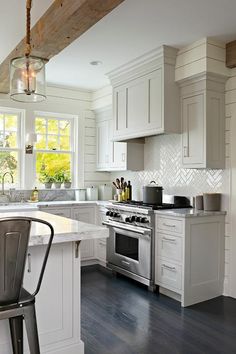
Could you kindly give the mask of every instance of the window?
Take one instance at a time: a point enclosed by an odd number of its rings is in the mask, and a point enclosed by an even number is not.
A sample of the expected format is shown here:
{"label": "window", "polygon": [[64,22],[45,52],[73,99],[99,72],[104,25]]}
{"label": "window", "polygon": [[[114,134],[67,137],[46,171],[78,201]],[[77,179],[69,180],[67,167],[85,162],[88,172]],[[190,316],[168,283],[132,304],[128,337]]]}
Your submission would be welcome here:
{"label": "window", "polygon": [[21,144],[21,137],[23,141],[21,130],[22,117],[19,111],[12,110],[12,111],[5,109],[0,108],[0,173],[1,177],[6,172],[11,172],[13,176],[14,180],[14,187],[21,187],[21,172],[22,170],[20,165],[22,149]]}
{"label": "window", "polygon": [[59,182],[62,175],[66,175],[66,177],[71,178],[73,168],[74,146],[73,142],[74,130],[74,120],[71,118],[60,116],[53,116],[49,114],[37,114],[35,118],[35,131],[37,135],[37,141],[35,145],[36,165],[36,179],[42,183],[51,178],[57,177]]}

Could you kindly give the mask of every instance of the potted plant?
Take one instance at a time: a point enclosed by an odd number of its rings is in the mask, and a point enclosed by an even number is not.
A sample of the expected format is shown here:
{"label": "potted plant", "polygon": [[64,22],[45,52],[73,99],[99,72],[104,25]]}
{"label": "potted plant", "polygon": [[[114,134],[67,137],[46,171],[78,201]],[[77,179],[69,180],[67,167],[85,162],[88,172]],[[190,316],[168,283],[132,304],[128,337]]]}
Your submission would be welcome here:
{"label": "potted plant", "polygon": [[64,172],[62,171],[57,171],[54,176],[54,184],[56,189],[62,188],[61,187],[61,185],[64,181]]}
{"label": "potted plant", "polygon": [[71,178],[69,173],[65,173],[64,178],[64,186],[66,189],[71,188]]}
{"label": "potted plant", "polygon": [[46,190],[47,189],[51,189],[52,185],[54,181],[54,178],[51,176],[46,172],[42,172],[40,175],[40,179],[39,177],[40,182],[44,184]]}

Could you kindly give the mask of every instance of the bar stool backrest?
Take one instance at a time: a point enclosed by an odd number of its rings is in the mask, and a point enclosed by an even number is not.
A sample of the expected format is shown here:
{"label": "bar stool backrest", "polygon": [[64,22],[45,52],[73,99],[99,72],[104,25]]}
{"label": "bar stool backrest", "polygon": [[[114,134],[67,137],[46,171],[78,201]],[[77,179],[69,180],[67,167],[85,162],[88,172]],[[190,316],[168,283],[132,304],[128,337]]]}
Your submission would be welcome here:
{"label": "bar stool backrest", "polygon": [[4,305],[8,303],[12,303],[17,302],[19,297],[22,284],[23,280],[29,237],[31,225],[31,220],[18,220],[1,220],[0,223],[0,304]]}
{"label": "bar stool backrest", "polygon": [[31,225],[32,221],[33,221],[45,224],[51,229],[50,236],[38,283],[34,296],[38,292],[41,284],[53,236],[53,229],[50,224],[40,219],[20,217],[15,217],[13,218],[8,218],[0,219],[0,306],[14,303],[18,301],[23,282],[25,266],[30,235]]}

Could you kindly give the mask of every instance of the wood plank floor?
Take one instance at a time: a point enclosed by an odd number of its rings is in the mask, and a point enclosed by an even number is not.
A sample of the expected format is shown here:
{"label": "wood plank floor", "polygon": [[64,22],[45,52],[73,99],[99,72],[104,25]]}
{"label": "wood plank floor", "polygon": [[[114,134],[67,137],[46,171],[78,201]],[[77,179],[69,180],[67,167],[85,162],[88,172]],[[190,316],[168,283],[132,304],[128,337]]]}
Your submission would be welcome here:
{"label": "wood plank floor", "polygon": [[85,344],[85,354],[216,354],[236,354],[236,300],[225,297],[220,297],[182,310],[179,303],[167,297],[148,292],[146,288],[124,277],[114,277],[111,273],[96,266],[82,268],[82,339]]}

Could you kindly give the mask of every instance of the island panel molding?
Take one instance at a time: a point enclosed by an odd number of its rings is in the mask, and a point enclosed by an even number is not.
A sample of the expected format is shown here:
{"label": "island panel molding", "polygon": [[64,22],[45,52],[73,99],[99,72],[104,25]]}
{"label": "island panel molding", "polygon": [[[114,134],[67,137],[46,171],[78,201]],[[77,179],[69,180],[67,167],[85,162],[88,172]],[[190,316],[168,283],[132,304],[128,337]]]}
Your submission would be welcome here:
{"label": "island panel molding", "polygon": [[[72,0],[55,0],[42,17],[38,21],[32,29],[31,36],[32,54],[34,55],[48,60],[59,53],[79,37],[125,0]],[[23,55],[25,47],[25,38],[20,41],[16,47],[7,57],[0,66],[0,93],[9,93],[9,64],[12,59]]]}

